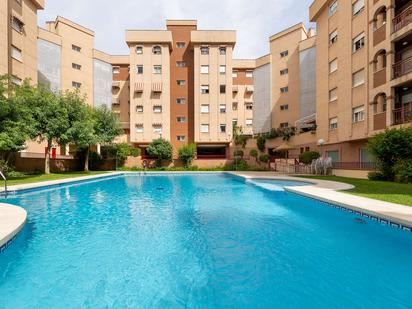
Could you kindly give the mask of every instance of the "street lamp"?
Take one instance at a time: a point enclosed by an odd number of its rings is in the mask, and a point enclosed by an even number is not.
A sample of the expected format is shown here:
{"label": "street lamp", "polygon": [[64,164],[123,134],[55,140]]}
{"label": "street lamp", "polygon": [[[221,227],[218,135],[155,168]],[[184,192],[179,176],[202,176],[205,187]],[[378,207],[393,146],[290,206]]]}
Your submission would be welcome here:
{"label": "street lamp", "polygon": [[325,140],[323,139],[319,139],[318,142],[318,146],[320,146],[320,149],[321,157],[323,157],[322,148],[322,147],[325,143]]}

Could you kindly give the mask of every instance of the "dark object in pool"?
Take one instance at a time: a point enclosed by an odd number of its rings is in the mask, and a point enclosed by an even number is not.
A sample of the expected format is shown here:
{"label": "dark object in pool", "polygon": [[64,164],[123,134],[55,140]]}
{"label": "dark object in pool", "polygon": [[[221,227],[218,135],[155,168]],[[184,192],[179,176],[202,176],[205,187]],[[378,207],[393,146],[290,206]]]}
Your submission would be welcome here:
{"label": "dark object in pool", "polygon": [[164,188],[162,187],[157,187],[156,190],[164,190]]}
{"label": "dark object in pool", "polygon": [[354,219],[356,223],[362,224],[366,224],[366,221],[360,218],[356,218]]}

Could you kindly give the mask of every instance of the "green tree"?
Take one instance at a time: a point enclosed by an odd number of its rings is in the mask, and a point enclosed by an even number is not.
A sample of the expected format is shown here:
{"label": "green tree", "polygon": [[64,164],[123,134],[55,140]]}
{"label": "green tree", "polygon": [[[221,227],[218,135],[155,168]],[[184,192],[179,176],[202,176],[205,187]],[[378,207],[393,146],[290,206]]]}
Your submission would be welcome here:
{"label": "green tree", "polygon": [[130,145],[127,143],[117,143],[119,144],[115,144],[110,147],[109,146],[108,152],[110,156],[111,157],[116,159],[116,167],[119,161],[122,165],[128,157],[131,156],[136,157],[140,156],[141,152],[139,148],[134,148]]}
{"label": "green tree", "polygon": [[251,158],[252,156],[257,162],[258,158],[258,151],[255,149],[251,149],[249,155],[250,153]]}
{"label": "green tree", "polygon": [[258,149],[263,152],[265,151],[266,137],[262,135],[259,135],[257,138],[256,142],[257,144]]}
{"label": "green tree", "polygon": [[163,160],[172,160],[173,153],[173,149],[171,143],[166,140],[162,138],[160,138],[155,140],[147,147],[147,151],[150,156],[156,159],[156,164],[159,168],[161,165]]}
{"label": "green tree", "polygon": [[196,145],[194,144],[189,144],[181,147],[178,152],[179,159],[183,162],[185,168],[189,168],[191,165],[195,156],[196,152]]}

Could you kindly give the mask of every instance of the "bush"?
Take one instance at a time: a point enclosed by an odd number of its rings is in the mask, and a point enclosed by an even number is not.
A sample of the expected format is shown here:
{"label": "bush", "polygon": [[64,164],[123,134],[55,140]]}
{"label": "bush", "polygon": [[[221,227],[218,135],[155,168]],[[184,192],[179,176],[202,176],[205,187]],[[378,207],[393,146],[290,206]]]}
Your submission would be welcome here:
{"label": "bush", "polygon": [[374,181],[382,181],[386,180],[386,179],[383,173],[379,172],[369,172],[368,175],[368,179]]}
{"label": "bush", "polygon": [[263,152],[264,150],[265,152],[265,149],[266,137],[262,135],[259,135],[257,138],[256,142],[257,144],[258,149]]}
{"label": "bush", "polygon": [[231,164],[225,166],[224,169],[226,171],[248,171],[249,169],[249,167],[246,161],[242,160],[233,160],[235,161]]}
{"label": "bush", "polygon": [[236,157],[239,157],[241,160],[244,156],[244,152],[241,150],[236,149],[235,151],[234,149],[234,156],[236,160]]}
{"label": "bush", "polygon": [[195,156],[196,150],[196,145],[194,144],[190,144],[181,147],[178,152],[179,159],[183,162],[185,168],[186,168],[190,167],[192,163]]}
{"label": "bush", "polygon": [[259,161],[263,163],[268,163],[269,161],[269,155],[267,154],[263,154],[259,156]]}
{"label": "bush", "polygon": [[410,160],[401,160],[396,163],[393,170],[394,170],[396,177],[395,176],[396,181],[408,183],[412,183],[412,159],[408,159]]}
{"label": "bush", "polygon": [[257,160],[258,158],[258,151],[255,149],[251,149],[249,155]]}
{"label": "bush", "polygon": [[313,160],[319,159],[320,155],[318,152],[314,151],[306,151],[308,152],[303,152],[299,157],[299,161],[304,164],[311,164]]}
{"label": "bush", "polygon": [[412,159],[412,126],[407,128],[393,129],[388,129],[384,132],[376,135],[368,141],[368,149],[377,161],[380,172],[383,174],[386,180],[394,180],[395,176],[394,165],[401,160],[408,160]]}
{"label": "bush", "polygon": [[170,142],[162,138],[161,138],[154,140],[147,148],[147,153],[152,157],[156,159],[156,164],[159,168],[160,167],[163,160],[172,160],[173,154],[173,148]]}

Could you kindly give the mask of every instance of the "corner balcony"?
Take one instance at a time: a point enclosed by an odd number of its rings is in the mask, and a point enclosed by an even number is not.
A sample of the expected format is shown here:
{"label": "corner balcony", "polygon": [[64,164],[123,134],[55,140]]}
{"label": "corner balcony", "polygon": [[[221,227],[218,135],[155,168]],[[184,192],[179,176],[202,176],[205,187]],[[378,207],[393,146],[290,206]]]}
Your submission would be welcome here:
{"label": "corner balcony", "polygon": [[401,60],[397,62],[393,65],[393,78],[395,79],[412,72],[412,57],[410,57],[403,60]]}
{"label": "corner balcony", "polygon": [[396,16],[394,17],[392,21],[393,29],[393,33],[394,33],[405,27],[411,23],[412,21],[412,4],[407,7],[403,9],[402,8],[399,12],[395,12]]}
{"label": "corner balcony", "polygon": [[392,111],[393,115],[393,125],[399,125],[408,123],[412,122],[412,102],[408,103],[404,103],[401,108],[396,108]]}

